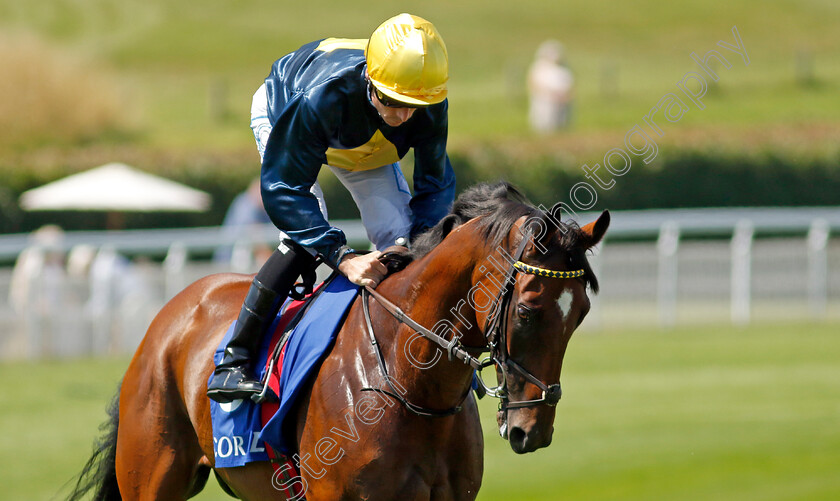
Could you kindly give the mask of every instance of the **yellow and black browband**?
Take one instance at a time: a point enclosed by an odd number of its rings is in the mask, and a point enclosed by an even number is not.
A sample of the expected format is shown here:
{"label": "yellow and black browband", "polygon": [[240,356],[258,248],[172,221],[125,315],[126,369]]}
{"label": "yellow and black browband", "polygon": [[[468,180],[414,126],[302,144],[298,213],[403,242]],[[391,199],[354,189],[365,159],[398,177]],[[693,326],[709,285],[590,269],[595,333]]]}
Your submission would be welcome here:
{"label": "yellow and black browband", "polygon": [[528,265],[520,261],[516,261],[513,265],[518,271],[525,273],[544,277],[555,278],[575,278],[582,277],[586,272],[582,269],[567,271],[558,271],[546,269]]}

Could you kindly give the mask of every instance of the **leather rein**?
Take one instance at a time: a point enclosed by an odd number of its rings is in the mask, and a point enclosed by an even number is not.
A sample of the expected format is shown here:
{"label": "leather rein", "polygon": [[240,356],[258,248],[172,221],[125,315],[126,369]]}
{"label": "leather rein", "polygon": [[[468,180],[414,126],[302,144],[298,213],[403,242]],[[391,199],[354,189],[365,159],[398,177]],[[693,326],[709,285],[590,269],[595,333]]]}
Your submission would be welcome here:
{"label": "leather rein", "polygon": [[[551,406],[556,405],[562,394],[560,383],[546,384],[512,359],[507,348],[507,321],[516,281],[515,274],[522,273],[554,278],[575,278],[583,276],[585,270],[561,271],[549,270],[528,265],[520,261],[527,245],[531,240],[532,234],[529,230],[522,239],[505,274],[505,280],[496,298],[493,311],[486,319],[484,329],[486,344],[481,347],[467,347],[461,344],[459,337],[455,336],[448,340],[416,322],[392,302],[368,286],[361,289],[363,310],[367,332],[377,357],[378,364],[390,389],[372,388],[363,388],[362,391],[373,391],[387,395],[402,403],[413,414],[426,417],[445,417],[461,412],[463,402],[469,394],[469,387],[457,405],[443,411],[427,408],[412,403],[403,396],[389,375],[382,351],[375,335],[369,309],[369,300],[371,296],[399,322],[406,325],[445,351],[450,361],[458,360],[471,367],[477,372],[489,366],[496,366],[504,374],[500,383],[497,387],[488,387],[480,376],[475,376],[483,393],[500,399],[500,410],[524,408],[545,404]],[[510,401],[507,390],[507,376],[510,371],[516,372],[542,391],[542,398],[522,401]],[[490,356],[481,360],[470,354],[470,351],[490,352]]]}

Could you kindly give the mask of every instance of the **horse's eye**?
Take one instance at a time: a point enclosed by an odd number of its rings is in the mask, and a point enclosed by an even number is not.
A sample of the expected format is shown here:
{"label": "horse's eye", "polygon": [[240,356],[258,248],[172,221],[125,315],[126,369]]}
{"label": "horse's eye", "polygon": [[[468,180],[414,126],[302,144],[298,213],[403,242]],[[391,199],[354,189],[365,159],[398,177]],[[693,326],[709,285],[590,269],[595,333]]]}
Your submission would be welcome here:
{"label": "horse's eye", "polygon": [[522,321],[527,323],[531,320],[533,313],[532,309],[520,303],[517,307],[517,315]]}

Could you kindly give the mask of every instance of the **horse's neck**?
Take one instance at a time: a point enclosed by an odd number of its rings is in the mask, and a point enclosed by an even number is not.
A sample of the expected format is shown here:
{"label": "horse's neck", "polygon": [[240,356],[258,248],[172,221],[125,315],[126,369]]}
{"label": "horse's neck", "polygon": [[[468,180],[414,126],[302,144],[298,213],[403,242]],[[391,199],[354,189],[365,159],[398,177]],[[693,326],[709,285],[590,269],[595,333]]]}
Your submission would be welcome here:
{"label": "horse's neck", "polygon": [[[449,339],[454,335],[460,336],[465,346],[482,346],[484,340],[478,328],[474,312],[466,303],[479,251],[471,247],[466,235],[451,235],[447,239],[422,259],[412,264],[392,280],[385,281],[377,290],[397,304],[409,317],[437,334]],[[437,345],[421,337],[410,328],[397,322],[387,313],[379,309],[379,325],[387,325],[385,335],[391,338],[382,344],[387,347],[388,365],[397,369],[390,372],[408,392],[406,396],[414,403],[439,409],[459,403],[460,397],[468,391],[472,376],[472,369],[458,360],[451,362]]]}
{"label": "horse's neck", "polygon": [[413,263],[399,275],[399,281],[394,283],[395,289],[392,295],[388,295],[413,319],[432,331],[447,338],[453,333],[462,339],[462,343],[468,346],[481,346],[484,342],[483,336],[476,323],[474,310],[467,303],[477,264],[488,252],[475,242],[479,239],[463,226],[456,230],[423,258]]}

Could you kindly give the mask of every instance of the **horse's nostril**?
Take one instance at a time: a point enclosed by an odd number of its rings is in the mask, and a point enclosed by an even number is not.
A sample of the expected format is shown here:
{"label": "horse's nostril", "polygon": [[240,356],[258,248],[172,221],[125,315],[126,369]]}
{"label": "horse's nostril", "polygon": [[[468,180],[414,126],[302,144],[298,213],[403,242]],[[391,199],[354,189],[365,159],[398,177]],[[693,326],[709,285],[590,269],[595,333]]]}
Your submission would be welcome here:
{"label": "horse's nostril", "polygon": [[509,441],[514,448],[514,449],[518,449],[522,447],[526,439],[526,433],[522,428],[518,427],[512,427],[509,432]]}

